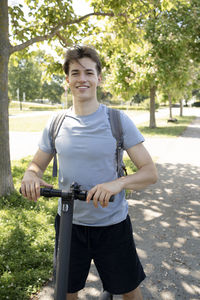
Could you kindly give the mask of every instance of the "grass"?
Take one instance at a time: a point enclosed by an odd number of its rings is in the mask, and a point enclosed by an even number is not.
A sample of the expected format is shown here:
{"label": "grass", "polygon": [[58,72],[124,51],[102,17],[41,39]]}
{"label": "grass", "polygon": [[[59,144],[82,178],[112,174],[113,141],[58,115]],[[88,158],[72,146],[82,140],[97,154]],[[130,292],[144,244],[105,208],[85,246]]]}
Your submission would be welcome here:
{"label": "grass", "polygon": [[[51,277],[52,271],[52,262],[54,243],[54,218],[57,208],[57,200],[52,198],[50,201],[41,197],[37,203],[24,199],[17,191],[8,197],[4,197],[0,198],[0,300],[9,299],[26,300],[30,299],[31,294],[35,293]],[[12,171],[15,187],[18,191],[25,170],[29,162],[29,159],[24,159],[20,161],[13,162]],[[45,177],[45,181],[52,182],[51,174],[52,167],[50,166],[47,171]]]}
{"label": "grass", "polygon": [[35,132],[42,131],[46,124],[50,116],[50,113],[49,115],[37,116],[29,117],[11,118],[9,120],[9,129],[10,131],[29,132]]}
{"label": "grass", "polygon": [[177,137],[181,135],[185,130],[190,123],[194,120],[195,116],[185,116],[181,117],[177,116],[175,118],[179,121],[176,123],[167,122],[166,118],[156,120],[157,126],[156,128],[149,128],[149,123],[146,122],[137,126],[138,128],[145,137],[153,137],[162,138]]}
{"label": "grass", "polygon": [[16,101],[11,101],[11,103],[9,105],[9,114],[13,114],[13,112],[18,113],[23,113],[28,111],[31,112],[29,111],[52,110],[61,109],[62,107],[62,105],[60,104],[50,105],[52,104],[45,104],[30,102],[22,102],[22,111],[20,108],[20,102]]}

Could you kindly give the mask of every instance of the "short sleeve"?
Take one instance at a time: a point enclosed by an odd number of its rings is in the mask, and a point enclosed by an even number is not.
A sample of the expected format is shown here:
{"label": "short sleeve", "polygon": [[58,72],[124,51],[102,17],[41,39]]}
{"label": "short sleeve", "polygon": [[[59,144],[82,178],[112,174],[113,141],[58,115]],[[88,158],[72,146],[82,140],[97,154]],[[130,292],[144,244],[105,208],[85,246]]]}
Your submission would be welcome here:
{"label": "short sleeve", "polygon": [[144,142],[145,139],[129,116],[127,116],[124,112],[120,111],[120,115],[121,119],[123,133],[124,143],[124,150],[126,150],[140,143]]}

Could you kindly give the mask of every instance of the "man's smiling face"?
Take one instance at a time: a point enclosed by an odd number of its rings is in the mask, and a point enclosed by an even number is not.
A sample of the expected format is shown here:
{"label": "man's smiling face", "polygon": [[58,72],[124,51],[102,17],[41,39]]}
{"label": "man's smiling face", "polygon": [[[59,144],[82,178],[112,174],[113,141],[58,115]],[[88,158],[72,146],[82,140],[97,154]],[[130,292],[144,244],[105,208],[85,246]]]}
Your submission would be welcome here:
{"label": "man's smiling face", "polygon": [[77,61],[75,60],[70,63],[69,68],[69,73],[66,78],[67,82],[68,82],[75,101],[77,100],[82,101],[96,100],[96,91],[97,87],[101,80],[101,76],[97,74],[96,64],[94,61],[87,57],[83,57]]}

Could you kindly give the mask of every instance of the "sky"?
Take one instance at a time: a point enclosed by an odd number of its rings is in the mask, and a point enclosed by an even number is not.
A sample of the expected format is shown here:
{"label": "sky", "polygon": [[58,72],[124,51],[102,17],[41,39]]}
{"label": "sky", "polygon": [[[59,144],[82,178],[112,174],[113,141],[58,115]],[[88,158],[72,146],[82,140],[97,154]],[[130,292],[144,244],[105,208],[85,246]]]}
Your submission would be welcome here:
{"label": "sky", "polygon": [[79,1],[81,0],[74,0],[72,1],[74,9],[76,14],[80,15],[84,15],[88,13],[92,12],[92,10],[89,6],[89,3],[83,0]]}

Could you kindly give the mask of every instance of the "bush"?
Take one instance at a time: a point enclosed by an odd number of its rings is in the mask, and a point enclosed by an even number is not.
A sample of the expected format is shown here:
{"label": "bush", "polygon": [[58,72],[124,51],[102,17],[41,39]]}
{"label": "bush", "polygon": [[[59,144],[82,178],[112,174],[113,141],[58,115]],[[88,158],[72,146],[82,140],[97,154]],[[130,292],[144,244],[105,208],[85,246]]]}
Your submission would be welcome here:
{"label": "bush", "polygon": [[[142,104],[144,108],[144,109],[149,111],[150,109],[150,99],[149,98],[145,100],[144,100]],[[159,108],[159,104],[157,101],[155,104],[155,109],[157,110]]]}
{"label": "bush", "polygon": [[200,101],[196,102],[195,101],[192,105],[192,107],[200,107]]}

